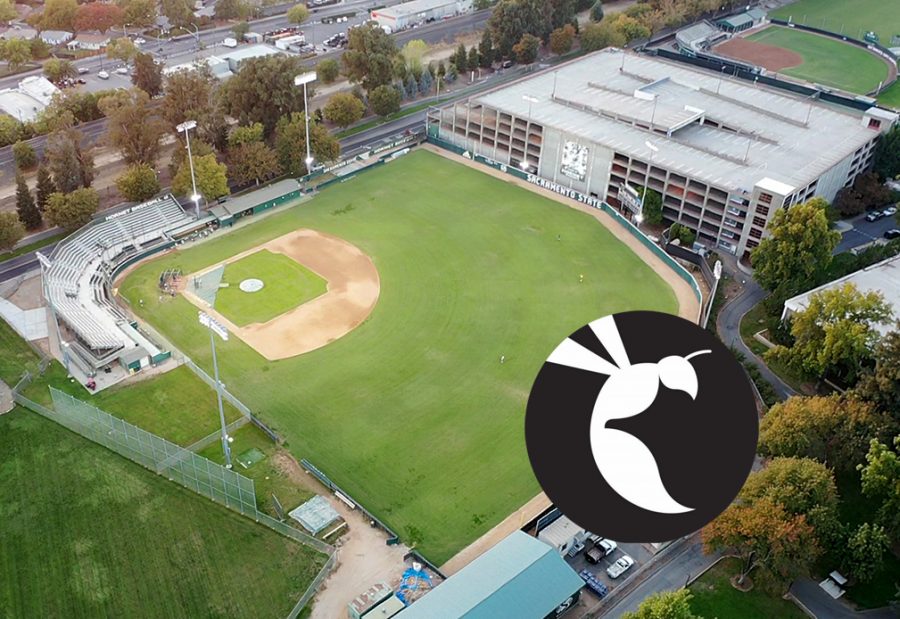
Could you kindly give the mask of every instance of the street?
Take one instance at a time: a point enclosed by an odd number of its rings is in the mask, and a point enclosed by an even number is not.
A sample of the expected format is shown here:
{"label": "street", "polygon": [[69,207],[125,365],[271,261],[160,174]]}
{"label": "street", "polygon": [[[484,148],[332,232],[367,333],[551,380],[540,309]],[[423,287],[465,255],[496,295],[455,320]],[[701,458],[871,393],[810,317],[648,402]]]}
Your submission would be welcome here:
{"label": "street", "polygon": [[841,241],[835,249],[834,254],[842,253],[854,248],[871,242],[875,240],[884,240],[884,233],[888,230],[897,228],[900,229],[900,224],[895,217],[884,217],[874,222],[869,222],[865,220],[865,214],[845,221],[853,226],[854,228],[843,233]]}

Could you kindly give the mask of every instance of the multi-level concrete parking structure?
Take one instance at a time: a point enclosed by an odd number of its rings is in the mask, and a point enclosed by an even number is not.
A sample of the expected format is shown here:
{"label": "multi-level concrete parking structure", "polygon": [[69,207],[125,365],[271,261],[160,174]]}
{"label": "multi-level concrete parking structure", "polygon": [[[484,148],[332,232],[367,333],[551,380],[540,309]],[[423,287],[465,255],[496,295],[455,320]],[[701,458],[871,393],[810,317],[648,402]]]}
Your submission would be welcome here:
{"label": "multi-level concrete parking structure", "polygon": [[665,219],[683,223],[698,233],[697,242],[741,255],[757,246],[775,210],[819,196],[829,199],[871,166],[877,139],[897,122],[898,115],[873,106],[862,112],[823,103],[745,81],[609,48],[428,113],[429,133],[477,155],[527,171],[536,182],[548,182],[618,206],[639,209],[644,186],[662,194]]}

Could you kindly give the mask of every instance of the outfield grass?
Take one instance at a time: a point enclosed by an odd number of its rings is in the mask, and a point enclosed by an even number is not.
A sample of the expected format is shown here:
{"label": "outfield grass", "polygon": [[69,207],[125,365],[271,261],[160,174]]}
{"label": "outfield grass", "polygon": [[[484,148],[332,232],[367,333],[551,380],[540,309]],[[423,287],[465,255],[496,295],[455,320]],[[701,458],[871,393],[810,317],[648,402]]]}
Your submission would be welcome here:
{"label": "outfield grass", "polygon": [[[328,282],[288,256],[263,249],[225,266],[223,282],[230,285],[225,288],[220,288],[216,296],[215,309],[240,327],[255,323],[264,323],[326,292]],[[263,289],[250,293],[240,290],[239,283],[248,278],[257,278],[263,281]]]}
{"label": "outfield grass", "polygon": [[287,360],[270,363],[236,337],[219,346],[219,366],[228,387],[285,437],[294,456],[307,457],[433,561],[442,563],[535,495],[540,489],[530,470],[524,445],[523,414],[530,385],[547,355],[564,336],[597,317],[619,311],[644,308],[676,313],[678,304],[670,287],[611,233],[588,215],[425,151],[419,151],[329,188],[313,199],[195,247],[175,252],[136,269],[119,287],[125,298],[150,300],[138,311],[201,365],[211,366],[207,334],[196,322],[196,308],[181,297],[161,299],[153,292],[161,269],[177,267],[194,272],[298,228],[311,228],[346,239],[372,257],[380,275],[380,298],[370,317],[356,330],[321,349]]}
{"label": "outfield grass", "polygon": [[56,617],[79,618],[108,617],[282,617],[287,614],[324,562],[325,557],[192,493],[29,411],[19,409],[0,417],[0,452],[3,456],[0,480],[0,540],[4,576],[0,581],[0,615],[7,617]]}
{"label": "outfield grass", "polygon": [[748,592],[737,591],[730,583],[730,578],[739,572],[739,559],[727,558],[719,562],[689,587],[694,596],[691,602],[691,608],[695,614],[702,617],[722,619],[745,619],[749,617],[765,617],[783,619],[805,619],[806,615],[794,604],[776,595],[772,595],[755,588]]}
{"label": "outfield grass", "polygon": [[867,31],[873,31],[880,36],[879,44],[889,48],[892,35],[900,34],[900,8],[894,0],[799,0],[769,12],[769,16],[842,34],[861,40]]}
{"label": "outfield grass", "polygon": [[897,81],[881,93],[878,97],[878,103],[888,106],[900,111],[900,81]]}
{"label": "outfield grass", "polygon": [[772,26],[747,37],[749,40],[794,51],[802,56],[804,60],[799,66],[783,69],[778,72],[809,81],[860,94],[864,94],[878,87],[879,83],[888,77],[888,68],[884,61],[863,49],[850,44],[818,35],[783,27]]}
{"label": "outfield grass", "polygon": [[0,318],[0,380],[4,381],[9,387],[13,387],[26,371],[36,372],[38,368],[38,359],[36,354],[22,338],[14,331],[10,325]]}

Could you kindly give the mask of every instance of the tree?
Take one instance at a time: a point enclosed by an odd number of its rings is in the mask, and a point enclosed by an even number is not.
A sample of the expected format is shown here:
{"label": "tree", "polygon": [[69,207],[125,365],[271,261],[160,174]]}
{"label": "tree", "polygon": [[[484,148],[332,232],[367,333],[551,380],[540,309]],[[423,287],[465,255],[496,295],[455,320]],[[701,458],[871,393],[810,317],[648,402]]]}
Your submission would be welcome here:
{"label": "tree", "polygon": [[590,13],[590,20],[593,22],[601,22],[604,17],[604,12],[602,2],[601,0],[597,0],[591,8]]}
{"label": "tree", "polygon": [[477,71],[481,64],[481,59],[477,47],[473,46],[469,51],[468,55],[467,66],[468,71],[472,72]]}
{"label": "tree", "polygon": [[874,160],[874,170],[880,178],[889,179],[893,179],[900,175],[900,125],[895,125],[887,134],[882,136],[877,145]]}
{"label": "tree", "polygon": [[393,77],[393,68],[394,60],[398,54],[394,38],[387,34],[381,27],[374,23],[368,23],[350,30],[347,48],[341,59],[345,75],[354,83],[359,83],[370,95],[377,87],[390,84]]}
{"label": "tree", "polygon": [[890,306],[877,290],[861,294],[851,282],[842,286],[812,294],[806,309],[791,316],[790,331],[794,341],[790,347],[779,345],[766,352],[766,359],[776,359],[802,375],[812,377],[833,376],[849,385],[854,385],[864,366],[870,363],[874,347],[879,337],[877,326],[889,320],[892,314]]}
{"label": "tree", "polygon": [[131,79],[133,85],[142,90],[152,98],[156,97],[162,92],[163,84],[162,66],[156,62],[150,54],[144,53],[138,53],[134,58],[134,70]]}
{"label": "tree", "polygon": [[[218,162],[214,154],[193,157],[193,164],[197,190],[207,203],[230,193],[227,180],[227,169],[225,165]],[[190,195],[193,191],[189,161],[183,161],[172,181],[172,191],[177,195]]]}
{"label": "tree", "polygon": [[491,68],[495,58],[495,52],[490,31],[486,28],[483,33],[481,41],[479,44],[479,55],[481,63],[481,67],[486,69]]}
{"label": "tree", "polygon": [[616,29],[613,25],[611,21],[607,18],[598,23],[591,23],[584,27],[581,34],[581,49],[587,52],[599,50],[608,47],[624,47],[627,41],[623,33]]}
{"label": "tree", "polygon": [[77,70],[73,63],[64,59],[50,58],[43,65],[43,73],[50,82],[58,83],[77,76]]}
{"label": "tree", "polygon": [[169,19],[171,23],[177,26],[185,26],[193,22],[194,18],[193,11],[193,4],[188,0],[161,0],[161,9],[163,14]]}
{"label": "tree", "polygon": [[181,71],[168,76],[165,81],[165,94],[162,106],[162,114],[172,129],[189,119],[195,119],[200,112],[213,106],[212,96],[214,79],[208,69],[191,71]]}
{"label": "tree", "polygon": [[139,51],[131,39],[124,37],[119,37],[110,41],[107,46],[107,57],[111,59],[117,59],[126,62],[130,62]]}
{"label": "tree", "polygon": [[893,424],[900,424],[900,332],[896,329],[882,337],[874,351],[874,367],[866,370],[854,390],[855,396],[873,404],[878,410],[893,415]]}
{"label": "tree", "polygon": [[28,169],[34,166],[37,162],[37,158],[34,149],[29,143],[20,140],[13,143],[12,150],[16,168],[20,170]]}
{"label": "tree", "polygon": [[128,23],[135,27],[150,27],[155,23],[158,15],[157,8],[157,4],[155,0],[119,0],[119,5],[123,8],[124,14],[123,19],[123,23]]}
{"label": "tree", "polygon": [[674,242],[676,240],[680,241],[680,246],[691,248],[696,240],[696,233],[686,225],[679,223],[674,223],[669,229],[669,238],[670,242]]}
{"label": "tree", "polygon": [[540,39],[529,33],[525,33],[521,39],[513,48],[517,61],[522,64],[531,64],[537,59],[540,46]]}
{"label": "tree", "polygon": [[890,548],[891,541],[884,528],[876,524],[863,523],[848,538],[844,555],[844,569],[859,582],[869,582],[881,568],[886,554]]}
{"label": "tree", "polygon": [[67,232],[73,232],[88,223],[99,208],[99,196],[93,188],[80,188],[68,193],[54,193],[49,196],[45,213],[49,222],[62,228]]}
{"label": "tree", "polygon": [[773,406],[761,421],[758,450],[761,455],[811,458],[827,464],[836,470],[852,471],[863,459],[869,447],[869,440],[886,438],[891,430],[885,414],[879,412],[870,404],[849,396],[832,395],[811,397],[795,396]]}
{"label": "tree", "polygon": [[659,193],[647,187],[646,191],[642,191],[643,198],[642,199],[642,216],[647,223],[653,225],[661,225],[663,222],[662,197]]}
{"label": "tree", "polygon": [[134,202],[143,202],[155,196],[160,190],[160,184],[156,172],[152,166],[144,163],[130,165],[116,180],[116,185],[119,192],[126,200]]}
{"label": "tree", "polygon": [[423,58],[428,49],[427,43],[420,39],[416,39],[408,42],[400,51],[400,55],[406,67],[411,70],[421,71],[422,67]]}
{"label": "tree", "polygon": [[431,90],[432,86],[434,82],[430,71],[423,71],[421,76],[419,80],[419,92],[423,94],[428,94]]}
{"label": "tree", "polygon": [[17,187],[16,194],[16,207],[19,220],[21,221],[26,230],[33,230],[39,228],[42,222],[42,217],[40,212],[36,206],[32,195],[26,182],[24,177],[21,173],[17,173],[16,178]]}
{"label": "tree", "polygon": [[636,18],[631,16],[626,13],[618,13],[612,22],[612,26],[624,36],[627,43],[637,39],[644,39],[649,38],[651,34],[651,30]]}
{"label": "tree", "polygon": [[11,72],[15,71],[23,65],[32,60],[31,46],[25,39],[11,39],[0,42],[0,59],[6,62]]}
{"label": "tree", "polygon": [[108,116],[109,120],[107,135],[109,143],[119,149],[127,165],[142,163],[155,165],[159,155],[162,137],[166,130],[166,125],[155,109],[150,106],[149,96],[143,90],[135,89],[128,93],[128,99],[116,107]]}
{"label": "tree", "polygon": [[450,62],[455,65],[459,69],[465,71],[468,61],[468,55],[464,44],[460,43],[453,55],[450,58]]}
{"label": "tree", "polygon": [[228,141],[229,148],[234,148],[246,144],[263,141],[264,133],[264,129],[261,123],[253,123],[249,125],[234,127],[229,134]]}
{"label": "tree", "polygon": [[348,93],[337,93],[330,98],[324,109],[324,116],[330,122],[342,128],[347,127],[362,118],[365,111],[364,105],[359,99]]}
{"label": "tree", "polygon": [[417,96],[418,92],[418,82],[415,77],[411,72],[407,77],[405,81],[404,87],[405,93],[406,98],[413,99]]}
{"label": "tree", "polygon": [[840,233],[831,230],[826,213],[827,202],[820,198],[814,198],[803,204],[795,205],[788,209],[778,209],[768,226],[769,236],[763,239],[751,254],[755,279],[764,288],[773,293],[775,304],[780,305],[785,299],[812,288],[822,279],[832,258],[832,253],[840,239]]}
{"label": "tree", "polygon": [[82,136],[81,132],[73,128],[61,128],[48,135],[45,154],[48,168],[52,175],[54,184],[57,190],[63,194],[68,194],[81,187],[89,187],[93,180],[94,170],[94,164],[91,155],[82,149],[81,144]]}
{"label": "tree", "polygon": [[43,30],[61,30],[72,31],[74,28],[74,23],[78,8],[77,0],[46,0],[43,11],[40,15],[40,28]]}
{"label": "tree", "polygon": [[330,84],[336,81],[340,74],[340,66],[337,60],[333,59],[326,59],[319,62],[316,67],[317,78],[326,84]]}
{"label": "tree", "polygon": [[217,19],[226,20],[245,18],[250,12],[250,8],[244,0],[218,0],[215,5],[214,11],[214,15]]}
{"label": "tree", "polygon": [[287,19],[289,23],[298,24],[304,23],[309,18],[309,11],[305,5],[301,3],[299,3],[289,9],[286,14]]}
{"label": "tree", "polygon": [[807,572],[820,553],[813,529],[802,515],[790,515],[783,506],[766,497],[750,503],[744,502],[734,503],[703,529],[702,536],[706,552],[725,552],[736,555],[742,561],[737,583],[742,585],[747,576],[757,569],[764,571],[780,581],[787,582]]}
{"label": "tree", "polygon": [[374,112],[378,115],[384,117],[399,111],[400,107],[400,98],[399,93],[392,87],[385,84],[374,89],[369,95],[370,104]]}
{"label": "tree", "polygon": [[488,21],[487,28],[491,34],[494,45],[497,49],[500,57],[507,58],[513,54],[513,46],[520,42],[524,34],[530,34],[542,39],[546,38],[552,29],[551,21],[552,11],[552,6],[543,0],[500,0],[495,7]]}
{"label": "tree", "polygon": [[[306,135],[304,115],[300,113],[295,113],[279,120],[276,130],[275,147],[282,170],[289,175],[302,176],[308,173],[305,163],[305,149],[297,147],[305,143]],[[317,162],[323,163],[336,160],[340,154],[340,145],[337,139],[320,123],[310,122],[310,142],[311,152]]]}
{"label": "tree", "polygon": [[[249,59],[243,63],[237,75],[229,79],[223,87],[223,105],[227,114],[238,119],[241,124],[259,122],[263,124],[267,137],[273,131],[278,120],[283,116],[296,112],[302,112],[304,103],[302,90],[294,86],[294,77],[302,71],[298,57],[276,55],[266,57]],[[309,92],[308,97],[313,98],[313,92]]]}
{"label": "tree", "polygon": [[624,613],[621,619],[703,619],[692,611],[690,603],[693,596],[689,589],[682,589],[673,591],[663,591],[650,595],[642,601],[636,611]]}
{"label": "tree", "polygon": [[575,36],[575,29],[570,23],[551,32],[550,39],[550,48],[553,53],[560,55],[568,53],[572,48]]}
{"label": "tree", "polygon": [[882,505],[879,511],[879,517],[881,522],[893,537],[900,532],[900,459],[897,454],[900,449],[900,434],[893,439],[894,450],[876,440],[871,441],[869,451],[866,456],[866,464],[857,467],[861,472],[861,485],[864,496],[881,501]]}
{"label": "tree", "polygon": [[23,132],[23,124],[10,116],[4,114],[0,116],[0,145],[5,146],[12,144],[21,139]]}
{"label": "tree", "polygon": [[15,246],[25,235],[25,229],[15,213],[7,212],[0,212],[0,251],[11,251]]}
{"label": "tree", "polygon": [[892,191],[880,182],[877,175],[871,172],[858,175],[852,186],[840,189],[835,197],[834,208],[843,216],[852,216],[863,212],[868,208],[883,206],[891,201]]}
{"label": "tree", "polygon": [[102,2],[96,1],[78,5],[73,23],[75,31],[99,31],[103,33],[115,26],[120,26],[124,23],[125,15],[123,9],[114,4],[109,4]]}
{"label": "tree", "polygon": [[236,24],[232,26],[231,30],[234,35],[235,39],[239,42],[243,41],[245,36],[250,30],[250,24],[246,21],[241,21]]}
{"label": "tree", "polygon": [[232,180],[242,186],[254,181],[258,186],[261,181],[280,175],[281,171],[277,155],[274,150],[262,141],[244,143],[232,150],[229,154],[228,170]]}
{"label": "tree", "polygon": [[36,204],[39,211],[44,212],[50,195],[57,191],[46,165],[41,164],[38,168],[36,178]]}
{"label": "tree", "polygon": [[18,13],[10,0],[0,0],[0,22],[7,23],[18,18]]}

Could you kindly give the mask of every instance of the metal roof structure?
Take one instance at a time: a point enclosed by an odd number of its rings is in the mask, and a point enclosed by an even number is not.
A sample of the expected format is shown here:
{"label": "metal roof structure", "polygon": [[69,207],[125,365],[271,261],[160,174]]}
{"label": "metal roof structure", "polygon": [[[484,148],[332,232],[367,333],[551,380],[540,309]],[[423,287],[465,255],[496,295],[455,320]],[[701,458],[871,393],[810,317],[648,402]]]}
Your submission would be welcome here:
{"label": "metal roof structure", "polygon": [[565,562],[554,549],[521,531],[516,531],[396,616],[401,619],[495,619],[499,617],[545,617],[584,586],[583,581]]}
{"label": "metal roof structure", "polygon": [[245,211],[299,189],[299,183],[294,179],[285,179],[236,197],[227,200],[209,210],[218,217],[222,218],[239,214]]}
{"label": "metal roof structure", "polygon": [[390,16],[398,18],[409,16],[414,16],[420,13],[424,13],[440,7],[457,4],[457,0],[413,0],[391,6],[377,9],[377,13],[382,16]]}
{"label": "metal roof structure", "polygon": [[582,533],[586,530],[572,521],[567,517],[563,515],[541,530],[537,538],[557,548],[566,544],[574,537],[578,534]]}
{"label": "metal roof structure", "polygon": [[[806,186],[873,138],[875,133],[862,124],[862,114],[727,76],[612,48],[594,53],[469,99],[469,106],[482,104],[539,124],[646,161],[652,153],[646,144],[650,140],[659,150],[652,155],[654,164],[708,183],[728,191],[750,192],[759,178],[768,177],[796,188]],[[704,121],[715,121],[719,128]]]}

